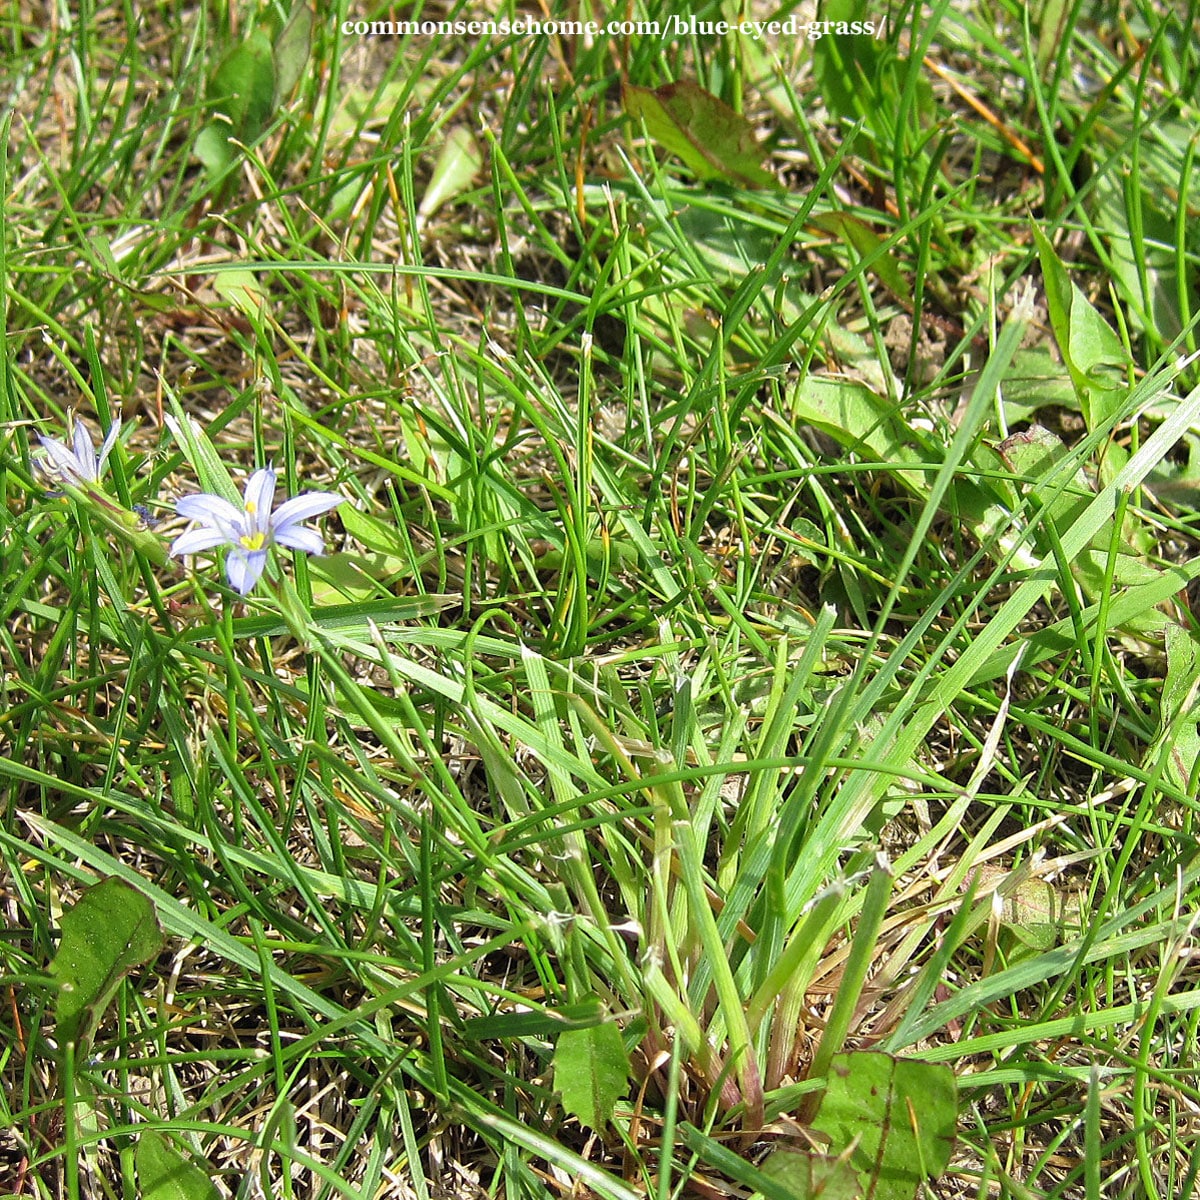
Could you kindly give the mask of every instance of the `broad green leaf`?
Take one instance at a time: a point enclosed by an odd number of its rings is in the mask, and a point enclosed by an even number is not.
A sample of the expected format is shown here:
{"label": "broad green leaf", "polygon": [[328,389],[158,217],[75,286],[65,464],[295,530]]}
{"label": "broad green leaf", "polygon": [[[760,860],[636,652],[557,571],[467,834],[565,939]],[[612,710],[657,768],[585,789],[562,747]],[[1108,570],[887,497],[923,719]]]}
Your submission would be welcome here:
{"label": "broad green leaf", "polygon": [[[914,113],[921,128],[933,125],[937,119],[933,90],[922,69],[912,71],[910,60],[899,56],[888,40],[872,36],[880,27],[880,12],[866,0],[825,0],[820,9],[821,21],[835,24],[835,29],[826,31],[812,47],[813,73],[821,99],[835,119],[846,125],[863,120],[862,141],[874,143],[865,148],[878,161],[892,156],[898,134],[905,136],[914,131],[897,130],[897,115],[902,112]],[[858,153],[854,134],[850,134],[850,148]],[[915,89],[910,97],[906,92],[911,85]]]}
{"label": "broad green leaf", "polygon": [[1195,251],[1195,221],[1187,221],[1182,231],[1186,245],[1179,246],[1180,232],[1176,226],[1179,197],[1175,189],[1184,180],[1196,178],[1194,167],[1187,164],[1196,124],[1184,114],[1174,117],[1159,113],[1151,131],[1143,113],[1109,102],[1095,126],[1100,142],[1088,148],[1095,162],[1112,153],[1122,156],[1136,143],[1140,169],[1099,170],[1089,179],[1085,203],[1108,248],[1108,264],[1131,327],[1145,334],[1151,347],[1162,350],[1176,337],[1195,308],[1189,277],[1179,280],[1179,269]]}
{"label": "broad green leaf", "polygon": [[423,219],[431,216],[444,204],[453,200],[471,188],[483,164],[483,157],[476,140],[467,126],[459,125],[451,129],[438,153],[431,179],[419,205],[419,214]]}
{"label": "broad green leaf", "polygon": [[1016,350],[1002,381],[1002,398],[1005,420],[1010,427],[1030,419],[1032,414],[1045,407],[1057,407],[1078,411],[1079,405],[1077,396],[1069,374],[1048,345],[1040,345]]}
{"label": "broad green leaf", "polygon": [[[777,1150],[761,1163],[759,1169],[793,1194],[796,1200],[862,1200],[865,1194],[857,1175],[849,1163],[830,1156],[783,1150]],[[762,1192],[756,1192],[751,1200],[762,1200]]]}
{"label": "broad green leaf", "polygon": [[237,154],[229,139],[228,132],[222,123],[215,122],[204,127],[197,136],[193,151],[205,169],[208,182],[210,187],[223,177],[236,160]]}
{"label": "broad green leaf", "polygon": [[343,552],[335,553],[310,558],[309,565],[313,598],[317,605],[338,604],[340,599],[365,600],[377,597],[388,592],[407,567],[407,561],[393,556],[376,553],[369,556]]}
{"label": "broad green leaf", "polygon": [[1200,734],[1197,729],[1198,717],[1197,700],[1200,689],[1200,647],[1191,632],[1172,621],[1165,630],[1167,668],[1162,690],[1159,732],[1152,754],[1166,749],[1166,768],[1168,776],[1181,788],[1187,787],[1200,755]]}
{"label": "broad green leaf", "polygon": [[985,865],[976,870],[977,882],[1003,902],[992,909],[994,897],[990,895],[983,903],[997,915],[1001,930],[1008,935],[1005,944],[1010,964],[1033,951],[1046,951],[1080,934],[1082,926],[1082,900],[1078,891],[1033,875],[1028,865],[1016,870]]}
{"label": "broad green leaf", "polygon": [[[816,427],[862,459],[887,464],[893,477],[919,497],[926,497],[936,469],[945,459],[945,450],[931,435],[902,420],[899,408],[858,381],[809,375],[799,382],[788,395],[789,410],[795,422]],[[956,479],[944,505],[959,520],[965,523],[981,541],[990,539],[992,529],[1008,523],[1007,515],[991,485],[964,478]],[[977,457],[986,452],[977,449]]]}
{"label": "broad green leaf", "polygon": [[1047,69],[1056,58],[1060,49],[1069,14],[1069,6],[1067,0],[1043,0],[1037,20],[1037,37],[1036,60],[1038,77],[1047,80]]}
{"label": "broad green leaf", "polygon": [[124,976],[160,953],[165,942],[151,903],[142,893],[127,883],[111,878],[88,888],[61,920],[61,940],[49,970],[60,986],[55,1006],[56,1036],[61,1047],[68,1043],[87,1044]]}
{"label": "broad green leaf", "polygon": [[139,1135],[134,1160],[138,1180],[140,1200],[219,1200],[220,1193],[207,1175],[176,1150],[165,1136],[154,1129],[147,1129]]}
{"label": "broad green leaf", "polygon": [[[1082,924],[1080,895],[1043,879],[1026,879],[1007,892],[1001,918],[1001,925],[1009,930],[1016,939],[1031,950],[1046,951],[1080,933]],[[1020,956],[1010,954],[1010,963]]]}
{"label": "broad green leaf", "polygon": [[923,1180],[938,1178],[948,1165],[956,1137],[958,1110],[956,1084],[952,1070],[943,1064],[921,1063],[871,1051],[834,1055],[827,1078],[827,1088],[813,1126],[831,1139],[830,1152],[837,1157],[849,1149],[849,1160],[873,1200],[913,1200]]}
{"label": "broad green leaf", "polygon": [[718,98],[691,81],[681,81],[652,90],[626,84],[621,88],[624,110],[635,122],[643,120],[651,138],[664,149],[682,159],[701,180],[723,179],[749,187],[776,187],[778,182],[762,166],[764,155],[749,121]]}
{"label": "broad green leaf", "polygon": [[[877,251],[885,239],[877,233],[863,220],[850,214],[839,212],[829,212],[815,215],[811,218],[810,223],[837,238],[850,248],[861,258],[866,258]],[[907,303],[911,303],[911,292],[895,258],[890,254],[880,254],[871,264],[871,269],[895,297]]]}
{"label": "broad green leaf", "polygon": [[1064,483],[1064,469],[1055,474],[1056,466],[1069,457],[1069,450],[1058,436],[1043,426],[1034,423],[1028,429],[1009,437],[999,444],[998,450],[1005,465],[1016,476],[1043,492],[1041,498],[1048,513],[1058,527],[1065,530],[1090,503],[1093,494],[1083,467],[1077,467],[1068,483]]}
{"label": "broad green leaf", "polygon": [[302,76],[309,57],[313,24],[313,11],[304,0],[296,4],[288,21],[276,38],[273,49],[273,59],[275,79],[272,107],[276,108],[291,93]]}
{"label": "broad green leaf", "polygon": [[[1094,493],[1082,468],[1077,468],[1069,480],[1064,477],[1069,467],[1058,467],[1071,453],[1058,436],[1037,424],[1005,440],[998,447],[1002,461],[1014,474],[1024,480],[1044,506],[1046,519],[1052,522],[1057,533],[1062,536],[1091,504]],[[1122,530],[1122,538],[1112,578],[1115,586],[1125,587],[1148,582],[1159,573],[1136,548],[1141,524],[1127,512]],[[1112,530],[1112,518],[1073,562],[1072,569],[1089,600],[1098,598],[1104,587]],[[1043,535],[1038,540],[1038,547],[1044,557],[1052,553],[1052,546]]]}
{"label": "broad green leaf", "polygon": [[[869,114],[873,98],[876,94],[883,50],[873,37],[852,36],[844,37],[830,36],[821,38],[812,46],[813,72],[823,102],[835,117],[852,123]],[[821,20],[855,22],[871,19],[866,0],[825,0],[820,11]]]}
{"label": "broad green leaf", "polygon": [[558,1037],[553,1059],[555,1086],[562,1096],[565,1109],[587,1127],[600,1130],[611,1120],[617,1101],[626,1094],[630,1063],[617,1025],[612,1020],[584,1028],[564,1030]]}
{"label": "broad green leaf", "polygon": [[248,38],[231,49],[211,78],[207,95],[214,117],[197,136],[193,151],[205,167],[210,188],[218,183],[237,159],[240,152],[234,143],[248,144],[254,142],[266,128],[274,108],[276,77],[273,46],[264,30],[256,29]]}
{"label": "broad green leaf", "polygon": [[1042,268],[1048,310],[1055,338],[1072,378],[1088,430],[1099,428],[1120,410],[1125,401],[1126,389],[1123,372],[1128,363],[1128,357],[1118,337],[1073,281],[1049,241],[1036,224],[1032,226]]}
{"label": "broad green leaf", "polygon": [[573,1031],[593,1028],[605,1023],[611,1027],[612,1023],[598,997],[594,996],[577,1004],[568,1004],[552,1009],[531,1009],[527,1011],[504,1012],[488,1016],[466,1019],[463,1023],[464,1029],[472,1039],[481,1040],[503,1037],[547,1037]]}
{"label": "broad green leaf", "polygon": [[214,278],[214,290],[220,297],[242,313],[257,328],[261,325],[263,311],[268,303],[268,292],[257,272],[245,269],[233,269],[220,272]]}
{"label": "broad green leaf", "polygon": [[[813,426],[865,459],[901,468],[905,466],[920,467],[937,463],[944,456],[925,432],[915,429],[902,419],[898,408],[863,384],[851,379],[810,376],[799,383],[788,397],[791,415],[797,423]],[[927,471],[898,469],[894,473],[918,494],[924,495],[928,490]]]}
{"label": "broad green leaf", "polygon": [[276,78],[274,50],[266,32],[259,28],[228,52],[212,78],[208,91],[209,102],[214,111],[222,114],[228,121],[231,135],[243,143],[252,142],[264,131],[273,111]]}

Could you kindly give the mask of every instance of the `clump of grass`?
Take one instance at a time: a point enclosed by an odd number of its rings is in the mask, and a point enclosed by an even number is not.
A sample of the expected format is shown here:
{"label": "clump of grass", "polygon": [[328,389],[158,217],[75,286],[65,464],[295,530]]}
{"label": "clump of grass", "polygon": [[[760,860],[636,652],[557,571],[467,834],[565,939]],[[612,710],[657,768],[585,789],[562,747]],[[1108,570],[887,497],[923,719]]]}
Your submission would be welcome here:
{"label": "clump of grass", "polygon": [[[832,1054],[861,1046],[955,1067],[961,1134],[945,1193],[1054,1197],[1188,1195],[1197,1162],[1189,1133],[1196,737],[1194,627],[1178,598],[1192,577],[1194,433],[1190,134],[1180,100],[1194,51],[1174,13],[1117,26],[1075,4],[1024,23],[976,10],[897,13],[876,44],[795,52],[734,38],[468,41],[434,35],[357,43],[341,32],[344,10],[315,21],[305,69],[216,178],[193,154],[215,106],[212,80],[257,28],[277,38],[287,13],[104,9],[38,30],[9,17],[10,73],[25,81],[8,120],[0,267],[5,299],[1,708],[6,1005],[0,1155],[17,1194],[88,1196],[138,1189],[138,1138],[155,1129],[229,1195],[632,1195],[771,1190],[757,1169],[769,1148],[806,1148]],[[229,590],[215,561],[165,561],[179,494],[232,488],[272,460],[288,493],[335,489],[348,500],[324,520],[327,556],[280,556],[246,598]],[[99,877],[123,878],[151,900],[169,948],[122,983],[84,1058],[60,1054],[48,975],[61,914]],[[617,84],[649,87],[690,78],[752,116],[788,189],[703,186],[620,115]],[[553,1072],[564,1032],[605,1027],[622,1081],[589,1130]],[[73,414],[95,433],[126,423],[100,487],[59,494],[38,469],[36,432],[62,437]],[[438,208],[422,201],[446,172],[459,181]],[[1079,290],[1046,293],[1060,259]]]}

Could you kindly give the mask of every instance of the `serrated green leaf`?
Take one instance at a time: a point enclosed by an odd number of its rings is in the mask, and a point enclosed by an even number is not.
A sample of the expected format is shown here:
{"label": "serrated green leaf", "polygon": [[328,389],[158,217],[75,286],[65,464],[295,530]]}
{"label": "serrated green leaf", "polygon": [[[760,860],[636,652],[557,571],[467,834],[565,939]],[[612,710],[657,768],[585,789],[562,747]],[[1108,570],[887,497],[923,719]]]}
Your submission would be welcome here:
{"label": "serrated green leaf", "polygon": [[207,1175],[175,1149],[164,1135],[153,1129],[148,1129],[140,1134],[134,1156],[134,1163],[138,1179],[140,1200],[219,1200],[220,1193]]}
{"label": "serrated green leaf", "polygon": [[564,1108],[584,1125],[599,1131],[611,1120],[617,1102],[626,1092],[631,1065],[616,1023],[607,1021],[585,1028],[564,1030],[558,1037],[553,1059],[555,1086],[562,1096]]}
{"label": "serrated green leaf", "polygon": [[76,904],[62,915],[60,944],[48,970],[60,985],[55,1005],[56,1036],[60,1046],[73,1042],[78,1047],[88,1042],[124,976],[160,953],[165,942],[151,903],[139,890],[119,880],[110,878],[85,890]]}
{"label": "serrated green leaf", "polygon": [[955,1141],[958,1113],[956,1084],[952,1070],[946,1065],[917,1062],[871,1051],[835,1055],[831,1062],[826,1091],[812,1126],[829,1136],[833,1156],[849,1150],[849,1160],[873,1200],[912,1200],[924,1180],[939,1177],[948,1165]]}
{"label": "serrated green leaf", "polygon": [[635,121],[643,121],[651,138],[664,149],[681,158],[701,180],[723,179],[749,187],[776,187],[778,182],[761,166],[765,155],[757,140],[750,122],[719,99],[696,84],[685,80],[653,90],[626,84],[621,88],[624,111]]}

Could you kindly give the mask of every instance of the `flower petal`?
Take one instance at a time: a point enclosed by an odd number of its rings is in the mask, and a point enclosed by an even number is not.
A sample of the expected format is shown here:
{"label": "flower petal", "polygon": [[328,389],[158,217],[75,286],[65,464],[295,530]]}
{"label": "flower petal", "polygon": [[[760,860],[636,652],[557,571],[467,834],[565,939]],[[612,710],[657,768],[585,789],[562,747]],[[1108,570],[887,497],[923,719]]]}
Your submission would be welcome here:
{"label": "flower petal", "polygon": [[97,478],[96,463],[96,454],[93,441],[89,431],[84,423],[76,419],[74,423],[73,436],[74,456],[76,463],[77,474],[83,479],[94,482]]}
{"label": "flower petal", "polygon": [[39,435],[39,441],[53,467],[63,478],[70,482],[80,481],[82,477],[76,457],[63,443],[55,439]]}
{"label": "flower petal", "polygon": [[307,492],[285,501],[274,514],[271,525],[277,540],[293,524],[304,521],[328,511],[337,505],[345,502],[346,498],[338,494],[326,492]]}
{"label": "flower petal", "polygon": [[230,540],[223,531],[210,527],[203,527],[188,531],[178,536],[171,545],[169,554],[176,557],[194,555],[220,546],[229,544]]}
{"label": "flower petal", "polygon": [[229,584],[242,595],[246,595],[254,586],[263,573],[268,553],[265,549],[247,552],[239,547],[231,551],[226,560],[226,573]]}
{"label": "flower petal", "polygon": [[102,472],[108,456],[115,445],[120,432],[121,424],[120,420],[114,420],[110,426],[109,432],[106,436],[96,459],[97,479]]}
{"label": "flower petal", "polygon": [[230,502],[222,497],[207,493],[200,493],[179,498],[174,504],[178,514],[192,520],[197,520],[210,526],[226,529],[234,533],[230,540],[234,540],[244,532],[245,522],[245,514]]}
{"label": "flower petal", "polygon": [[270,465],[254,472],[247,483],[244,496],[244,506],[248,517],[247,532],[267,534],[271,523],[271,512],[276,484],[276,474]]}
{"label": "flower petal", "polygon": [[280,544],[308,554],[322,555],[325,549],[323,537],[315,530],[306,528],[293,522],[284,528],[275,530],[274,540]]}

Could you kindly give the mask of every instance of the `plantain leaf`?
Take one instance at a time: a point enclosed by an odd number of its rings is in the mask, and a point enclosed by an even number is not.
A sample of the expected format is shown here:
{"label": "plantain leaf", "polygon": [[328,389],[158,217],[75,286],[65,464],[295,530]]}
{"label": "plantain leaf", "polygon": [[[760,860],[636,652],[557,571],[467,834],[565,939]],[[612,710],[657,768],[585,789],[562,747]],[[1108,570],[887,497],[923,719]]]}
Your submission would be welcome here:
{"label": "plantain leaf", "polygon": [[62,915],[60,944],[48,970],[60,985],[55,1007],[56,1034],[60,1047],[73,1042],[77,1048],[88,1043],[124,976],[159,954],[165,942],[151,903],[138,889],[112,877],[87,889],[74,906]]}
{"label": "plantain leaf", "polygon": [[220,182],[240,153],[235,143],[249,144],[257,140],[266,128],[274,110],[276,87],[275,51],[265,30],[257,29],[228,52],[211,79],[207,94],[214,117],[197,136],[194,151],[205,167],[210,189]]}
{"label": "plantain leaf", "polygon": [[472,186],[483,164],[483,157],[476,140],[467,126],[459,125],[451,129],[438,153],[431,178],[419,206],[419,216],[427,219],[446,203],[455,199]]}
{"label": "plantain leaf", "polygon": [[226,117],[233,136],[244,143],[254,141],[265,128],[273,111],[276,77],[274,50],[266,32],[260,28],[254,30],[245,40],[232,48],[213,75],[208,91],[208,99],[214,110]]}

